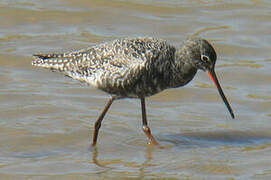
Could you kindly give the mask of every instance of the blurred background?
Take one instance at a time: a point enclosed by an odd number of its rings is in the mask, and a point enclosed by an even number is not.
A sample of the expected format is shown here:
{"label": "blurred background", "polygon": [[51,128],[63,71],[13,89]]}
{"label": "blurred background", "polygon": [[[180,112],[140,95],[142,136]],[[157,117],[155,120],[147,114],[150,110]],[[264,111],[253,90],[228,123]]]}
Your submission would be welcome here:
{"label": "blurred background", "polygon": [[[270,32],[271,24],[270,1],[258,0],[238,0],[234,1],[216,0],[179,1],[175,0],[136,0],[132,1],[120,0],[57,0],[53,1],[35,0],[0,0],[0,179],[146,179],[187,179],[192,180],[213,179],[217,180],[254,179],[271,179],[271,85],[271,54],[270,50],[271,40]],[[153,134],[164,148],[160,149],[147,145],[147,140],[141,129],[141,116],[140,101],[135,99],[127,99],[115,102],[104,120],[99,136],[97,149],[90,148],[94,122],[108,99],[108,95],[94,88],[51,71],[30,66],[33,53],[65,52],[87,47],[103,42],[123,37],[150,36],[164,39],[177,46],[190,35],[197,35],[210,41],[214,46],[218,55],[216,70],[218,77],[226,95],[236,115],[236,119],[232,120],[216,89],[203,71],[199,71],[193,81],[183,88],[170,89],[147,99],[147,111],[149,123]]]}

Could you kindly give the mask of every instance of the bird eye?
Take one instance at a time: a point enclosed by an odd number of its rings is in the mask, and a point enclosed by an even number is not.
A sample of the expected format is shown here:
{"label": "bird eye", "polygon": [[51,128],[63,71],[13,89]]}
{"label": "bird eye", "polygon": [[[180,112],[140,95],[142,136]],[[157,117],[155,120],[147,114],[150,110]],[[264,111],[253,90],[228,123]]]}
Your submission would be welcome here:
{"label": "bird eye", "polygon": [[201,60],[204,62],[209,62],[209,57],[205,55],[201,55]]}

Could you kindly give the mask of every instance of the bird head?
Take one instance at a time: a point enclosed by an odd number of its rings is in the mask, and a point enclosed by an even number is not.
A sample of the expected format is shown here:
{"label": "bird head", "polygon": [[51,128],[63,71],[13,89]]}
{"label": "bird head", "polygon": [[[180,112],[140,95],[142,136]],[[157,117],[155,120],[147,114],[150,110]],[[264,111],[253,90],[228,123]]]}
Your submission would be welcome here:
{"label": "bird head", "polygon": [[199,38],[191,38],[187,40],[186,40],[183,47],[185,52],[185,56],[189,58],[187,58],[188,63],[189,63],[196,68],[202,70],[207,73],[210,78],[211,79],[218,90],[219,93],[227,108],[230,113],[232,118],[234,119],[234,114],[230,105],[224,94],[216,75],[215,70],[215,65],[217,57],[216,53],[214,49],[210,43],[207,40]]}

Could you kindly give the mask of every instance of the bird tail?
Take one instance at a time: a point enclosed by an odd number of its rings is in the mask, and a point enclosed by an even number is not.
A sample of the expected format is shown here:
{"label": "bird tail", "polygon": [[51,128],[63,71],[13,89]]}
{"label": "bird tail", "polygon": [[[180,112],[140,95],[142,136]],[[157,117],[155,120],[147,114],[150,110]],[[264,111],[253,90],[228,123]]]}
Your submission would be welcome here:
{"label": "bird tail", "polygon": [[33,62],[32,60],[32,65],[35,66],[51,69],[55,70],[64,71],[66,66],[72,63],[73,59],[70,57],[64,55],[66,54],[33,54],[34,58]]}

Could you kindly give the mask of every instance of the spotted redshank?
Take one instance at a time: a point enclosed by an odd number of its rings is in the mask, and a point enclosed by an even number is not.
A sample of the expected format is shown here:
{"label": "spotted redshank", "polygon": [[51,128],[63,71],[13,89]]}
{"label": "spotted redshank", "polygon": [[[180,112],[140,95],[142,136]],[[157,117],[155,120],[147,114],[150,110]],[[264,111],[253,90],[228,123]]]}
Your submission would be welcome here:
{"label": "spotted redshank", "polygon": [[142,38],[126,38],[104,43],[85,49],[68,53],[56,54],[34,54],[35,60],[32,61],[32,65],[60,71],[74,79],[86,82],[91,85],[110,94],[110,98],[95,123],[94,128],[92,146],[96,146],[99,130],[103,119],[114,100],[125,98],[139,98],[141,101],[143,130],[151,144],[159,144],[152,135],[149,127],[147,121],[145,103],[145,98],[151,96],[169,88],[176,88],[185,85],[193,79],[198,69],[205,71],[209,76],[217,88],[219,93],[232,117],[234,119],[234,114],[231,107],[226,98],[219,83],[214,69],[217,57],[214,49],[208,41],[200,38],[188,38],[180,47],[176,47],[163,40],[147,37]]}

